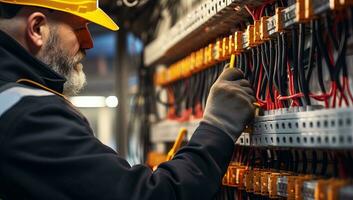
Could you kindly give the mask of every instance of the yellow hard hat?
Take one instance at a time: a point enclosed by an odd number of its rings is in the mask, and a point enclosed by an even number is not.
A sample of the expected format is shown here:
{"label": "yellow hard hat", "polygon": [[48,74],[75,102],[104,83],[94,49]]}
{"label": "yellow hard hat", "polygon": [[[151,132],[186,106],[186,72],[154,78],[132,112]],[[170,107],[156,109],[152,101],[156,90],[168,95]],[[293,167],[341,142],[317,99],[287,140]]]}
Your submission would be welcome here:
{"label": "yellow hard hat", "polygon": [[98,0],[0,0],[0,2],[12,4],[32,6],[42,7],[60,11],[68,13],[75,15],[102,26],[114,31],[117,31],[119,28],[113,20],[102,10],[98,6]]}

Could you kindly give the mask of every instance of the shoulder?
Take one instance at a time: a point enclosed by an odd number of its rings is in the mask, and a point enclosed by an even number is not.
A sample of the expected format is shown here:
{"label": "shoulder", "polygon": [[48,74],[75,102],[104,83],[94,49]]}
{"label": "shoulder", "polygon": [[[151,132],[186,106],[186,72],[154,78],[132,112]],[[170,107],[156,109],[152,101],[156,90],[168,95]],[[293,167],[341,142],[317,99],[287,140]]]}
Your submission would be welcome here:
{"label": "shoulder", "polygon": [[77,135],[93,135],[93,131],[90,127],[88,122],[84,116],[71,105],[68,101],[61,97],[50,92],[41,89],[19,86],[15,86],[4,90],[0,91],[0,143],[11,135],[14,137],[19,134],[22,138],[23,133],[31,133],[32,136],[36,134],[52,136],[59,135],[60,137],[74,133]]}
{"label": "shoulder", "polygon": [[26,119],[29,115],[42,118],[46,116],[49,117],[53,115],[64,118],[70,116],[70,118],[75,118],[79,121],[85,121],[85,119],[80,112],[75,109],[67,100],[55,94],[45,90],[27,86],[22,85],[14,83],[15,84],[9,84],[5,86],[0,88],[0,129],[3,123],[7,123],[15,119],[18,123],[22,119]]}
{"label": "shoulder", "polygon": [[42,99],[38,97],[47,97],[54,96],[54,94],[50,92],[40,89],[30,87],[14,83],[10,83],[0,88],[0,117],[13,108],[18,104],[24,99],[28,97],[37,97],[39,98],[34,98],[38,100]]}

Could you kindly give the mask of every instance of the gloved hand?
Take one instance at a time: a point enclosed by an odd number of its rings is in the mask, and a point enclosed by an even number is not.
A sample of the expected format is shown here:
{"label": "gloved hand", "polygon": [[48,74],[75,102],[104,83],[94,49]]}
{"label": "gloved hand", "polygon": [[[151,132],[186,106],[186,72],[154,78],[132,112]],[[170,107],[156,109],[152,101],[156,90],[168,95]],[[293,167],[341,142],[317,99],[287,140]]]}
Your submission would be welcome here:
{"label": "gloved hand", "polygon": [[244,75],[239,69],[233,68],[226,68],[211,88],[207,101],[202,122],[212,125],[222,130],[230,136],[235,142],[247,124],[253,120],[255,107],[253,104],[256,100],[254,96],[254,93],[249,82],[244,79]]}

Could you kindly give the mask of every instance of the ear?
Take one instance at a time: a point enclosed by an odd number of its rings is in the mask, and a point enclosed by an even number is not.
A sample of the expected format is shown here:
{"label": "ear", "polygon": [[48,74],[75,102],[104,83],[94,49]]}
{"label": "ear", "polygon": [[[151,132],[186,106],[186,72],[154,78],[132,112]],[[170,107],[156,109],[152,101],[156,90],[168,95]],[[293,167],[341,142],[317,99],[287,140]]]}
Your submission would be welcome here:
{"label": "ear", "polygon": [[42,47],[47,37],[49,28],[47,18],[43,13],[39,12],[35,12],[33,13],[27,17],[27,26],[25,31],[27,40],[28,40],[29,46],[32,50],[37,51]]}

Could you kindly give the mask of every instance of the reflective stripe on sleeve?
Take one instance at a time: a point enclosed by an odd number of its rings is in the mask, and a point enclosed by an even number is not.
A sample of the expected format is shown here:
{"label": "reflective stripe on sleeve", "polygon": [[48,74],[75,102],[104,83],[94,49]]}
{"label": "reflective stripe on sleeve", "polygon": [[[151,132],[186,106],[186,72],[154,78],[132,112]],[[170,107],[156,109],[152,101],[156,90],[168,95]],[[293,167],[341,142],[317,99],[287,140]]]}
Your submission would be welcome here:
{"label": "reflective stripe on sleeve", "polygon": [[20,87],[16,86],[18,87],[13,87],[6,90],[0,93],[0,117],[7,111],[13,107],[16,104],[23,98],[27,96],[49,96],[54,95],[54,94],[44,90],[28,88],[24,87]]}

